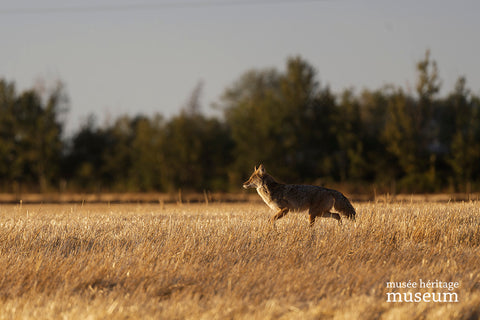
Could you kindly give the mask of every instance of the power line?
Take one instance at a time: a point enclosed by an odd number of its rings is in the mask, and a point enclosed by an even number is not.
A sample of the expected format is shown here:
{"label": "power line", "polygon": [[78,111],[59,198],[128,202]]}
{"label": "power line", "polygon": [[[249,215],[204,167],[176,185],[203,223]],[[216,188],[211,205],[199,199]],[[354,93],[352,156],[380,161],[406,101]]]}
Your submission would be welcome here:
{"label": "power line", "polygon": [[201,8],[226,7],[278,5],[295,4],[304,4],[324,2],[328,2],[333,0],[244,0],[222,1],[180,1],[161,3],[141,3],[123,4],[80,6],[42,7],[0,9],[0,15],[44,14],[67,13],[86,13],[109,12],[140,11],[174,9]]}

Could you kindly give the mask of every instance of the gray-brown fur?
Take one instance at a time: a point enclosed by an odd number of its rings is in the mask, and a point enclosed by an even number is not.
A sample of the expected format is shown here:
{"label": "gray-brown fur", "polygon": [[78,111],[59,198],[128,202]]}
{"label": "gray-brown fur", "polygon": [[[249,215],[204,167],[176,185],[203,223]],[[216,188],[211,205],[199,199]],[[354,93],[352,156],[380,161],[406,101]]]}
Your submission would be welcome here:
{"label": "gray-brown fur", "polygon": [[271,208],[276,211],[275,215],[270,219],[274,222],[284,216],[290,211],[308,211],[310,224],[314,224],[316,217],[320,217],[333,218],[341,222],[340,214],[329,211],[333,208],[346,217],[353,220],[355,219],[355,210],[349,201],[343,194],[336,190],[310,185],[303,185],[283,184],[276,181],[271,175],[267,174],[263,165],[255,169],[249,180],[243,184],[243,188],[256,188],[258,193],[267,205]]}

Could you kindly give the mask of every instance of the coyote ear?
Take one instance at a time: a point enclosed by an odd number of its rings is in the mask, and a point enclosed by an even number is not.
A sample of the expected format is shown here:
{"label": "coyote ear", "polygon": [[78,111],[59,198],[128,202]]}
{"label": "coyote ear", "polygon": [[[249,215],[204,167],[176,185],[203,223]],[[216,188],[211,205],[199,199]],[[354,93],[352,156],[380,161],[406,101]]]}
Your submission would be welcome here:
{"label": "coyote ear", "polygon": [[257,171],[257,168],[258,167],[254,166],[254,172]]}
{"label": "coyote ear", "polygon": [[265,174],[265,172],[266,172],[264,167],[263,164],[260,164],[258,168],[258,170],[261,174]]}

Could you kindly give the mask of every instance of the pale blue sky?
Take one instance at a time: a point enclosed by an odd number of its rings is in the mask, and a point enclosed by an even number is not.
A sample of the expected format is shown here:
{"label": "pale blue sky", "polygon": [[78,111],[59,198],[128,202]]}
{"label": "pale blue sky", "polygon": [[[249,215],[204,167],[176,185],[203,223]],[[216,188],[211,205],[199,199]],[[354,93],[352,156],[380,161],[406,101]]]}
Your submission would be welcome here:
{"label": "pale blue sky", "polygon": [[243,73],[252,68],[283,67],[288,56],[300,55],[314,66],[323,85],[328,84],[337,93],[348,87],[354,87],[358,93],[364,88],[377,89],[389,82],[407,88],[415,85],[415,63],[423,58],[426,49],[430,49],[433,57],[438,63],[443,84],[443,93],[450,91],[459,75],[467,76],[467,86],[480,95],[480,1],[407,0],[403,1],[362,1],[358,0],[292,1],[285,0],[235,1],[230,5],[222,5],[232,0],[190,0],[137,2],[125,0],[70,1],[64,0],[20,0],[10,1],[0,0],[0,77],[16,83],[18,90],[32,87],[38,78],[63,81],[71,101],[67,120],[67,129],[71,132],[91,113],[96,113],[100,123],[126,113],[132,114],[141,113],[149,115],[158,112],[168,117],[178,113],[199,80],[204,81],[203,102],[205,112],[211,113],[210,103],[217,101],[222,92]]}

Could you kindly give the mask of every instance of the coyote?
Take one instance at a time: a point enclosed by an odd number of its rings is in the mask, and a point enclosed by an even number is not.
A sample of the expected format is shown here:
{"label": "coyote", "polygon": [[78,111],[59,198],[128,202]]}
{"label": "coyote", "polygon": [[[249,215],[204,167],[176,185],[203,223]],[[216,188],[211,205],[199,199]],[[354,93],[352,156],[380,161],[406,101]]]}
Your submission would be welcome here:
{"label": "coyote", "polygon": [[271,209],[276,210],[275,215],[270,219],[273,225],[276,220],[281,218],[286,215],[289,211],[304,211],[308,210],[310,226],[313,226],[316,217],[320,217],[333,218],[341,222],[340,214],[330,212],[333,206],[339,212],[350,219],[355,220],[355,210],[349,201],[343,194],[338,191],[317,186],[307,185],[292,185],[279,183],[270,175],[266,171],[261,163],[258,168],[255,167],[252,175],[243,185],[244,189],[251,188],[256,188],[258,193],[263,200]]}

